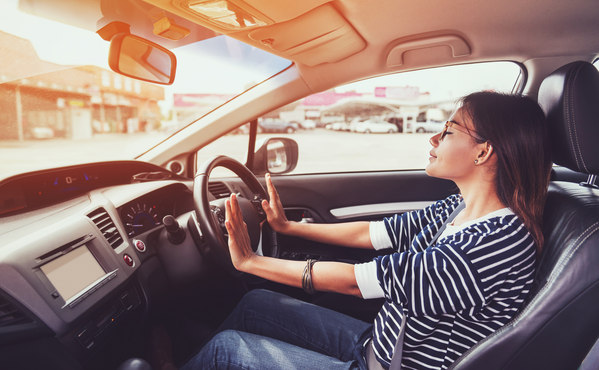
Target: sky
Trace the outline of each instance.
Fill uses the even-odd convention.
[[[0,30],[31,40],[37,52],[41,59],[61,64],[71,64],[76,65],[89,64],[96,65],[106,68],[109,43],[103,40],[99,36],[95,37],[90,36],[91,32],[21,12],[17,8],[18,0],[0,0]],[[56,43],[57,39],[66,41],[62,43]]]

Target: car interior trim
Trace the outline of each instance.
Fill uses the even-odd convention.
[[[366,42],[332,5],[325,4],[292,20],[257,29],[248,34],[249,38],[270,48],[284,57],[309,66],[315,66],[323,63],[339,61],[357,53],[366,47]],[[323,23],[323,19],[328,20]]]
[[[401,213],[418,209],[421,209],[428,206],[434,202],[432,201],[418,201],[414,202],[399,202],[387,203],[373,204],[354,206],[331,209],[330,211],[337,219],[346,219],[358,217],[362,217],[385,214]]]
[[[471,49],[467,42],[460,36],[451,34],[443,35],[427,36],[423,38],[401,41],[389,51],[387,55],[386,64],[389,67],[398,67],[407,64],[416,56],[419,58],[430,58],[433,56],[442,56],[451,59],[471,55]]]

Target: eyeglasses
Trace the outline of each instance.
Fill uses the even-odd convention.
[[[440,134],[439,140],[443,140],[446,136],[448,132],[447,132],[450,127],[458,131],[466,134],[477,140],[482,140],[480,136],[474,130],[470,130],[462,126],[458,123],[457,122],[452,120],[447,120],[449,121],[446,121],[443,129]],[[471,134],[473,133],[474,135]]]

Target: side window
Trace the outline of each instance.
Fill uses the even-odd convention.
[[[444,67],[377,77],[345,85],[309,96],[268,113],[258,119],[257,148],[268,137],[290,137],[299,144],[299,161],[292,174],[424,169],[428,162],[429,140],[434,133],[439,132],[456,107],[456,103],[459,98],[472,92],[484,90],[511,92],[518,81],[521,70],[517,64],[509,62],[493,62]],[[247,153],[249,128],[247,124],[200,149],[197,159],[198,166],[214,155],[225,154],[245,163]],[[218,177],[230,175],[227,170],[216,169],[213,175]]]
[[[456,101],[461,97],[475,91],[489,90],[511,93],[522,71],[517,64],[509,62],[493,62],[444,67],[389,75],[356,82],[312,95],[269,113],[260,118],[258,140],[271,136],[286,136],[294,139],[299,145],[299,160],[293,174],[358,171],[423,169],[427,164],[430,147],[428,141],[433,133],[439,132],[456,107]]]

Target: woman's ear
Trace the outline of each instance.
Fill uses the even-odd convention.
[[[494,152],[493,146],[487,141],[487,142],[480,144],[479,143],[480,148],[479,153],[476,159],[475,160],[475,164],[480,165],[490,160],[491,157]]]

